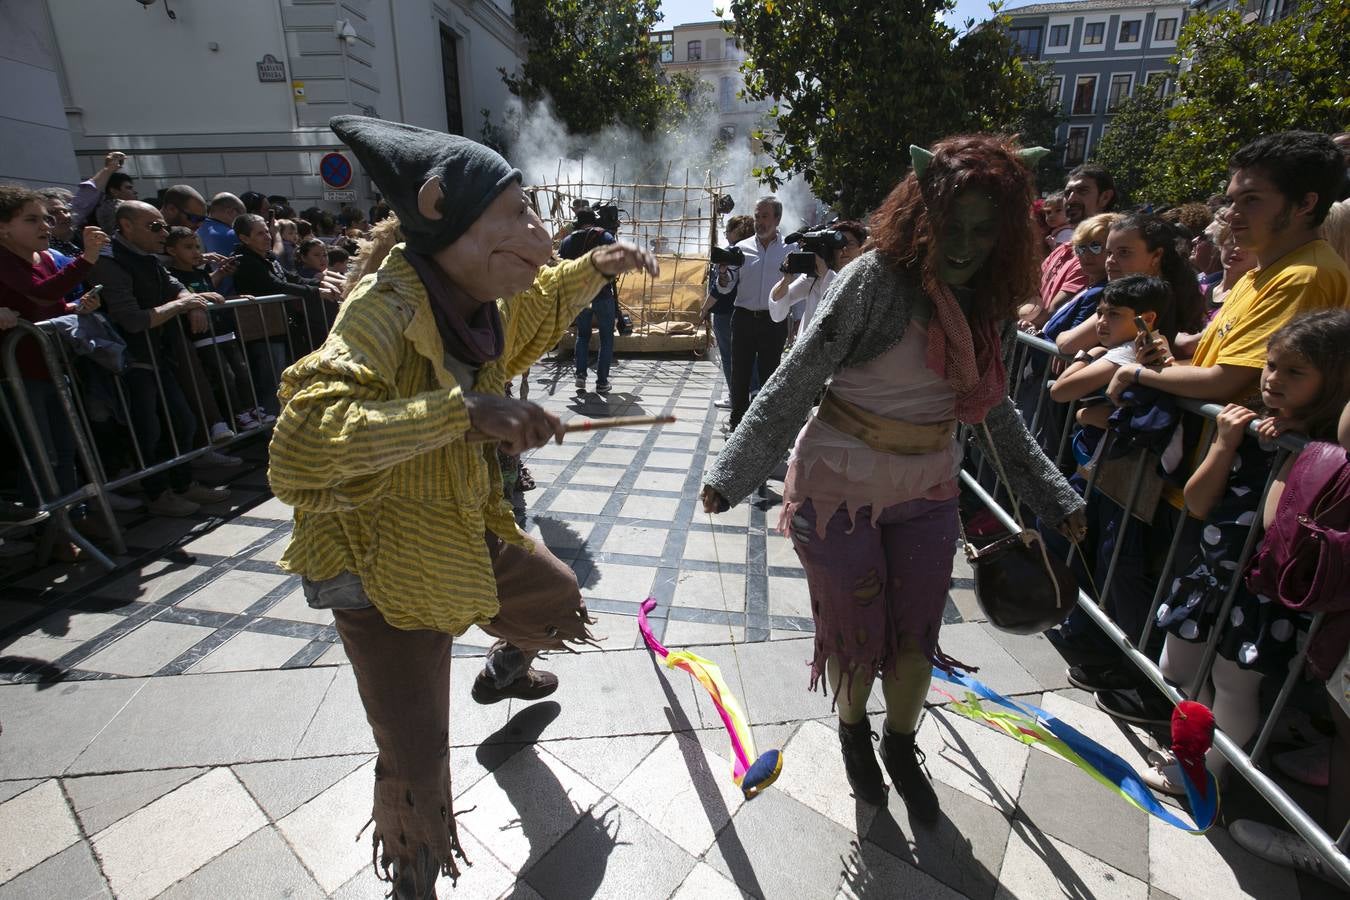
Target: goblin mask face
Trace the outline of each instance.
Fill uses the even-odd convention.
[[[959,193],[952,206],[950,217],[938,238],[938,278],[953,286],[965,285],[979,271],[990,255],[997,237],[997,223],[994,205],[991,199],[979,192]]]

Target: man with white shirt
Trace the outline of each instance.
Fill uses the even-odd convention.
[[[774,321],[770,309],[770,293],[781,276],[781,268],[789,251],[778,230],[782,215],[782,203],[771,197],[759,200],[754,209],[755,235],[735,245],[745,253],[745,262],[740,268],[735,308],[732,317],[732,359],[730,428],[734,429],[749,407],[752,374],[757,370],[762,383],[767,382],[779,364],[788,332],[787,322]]]

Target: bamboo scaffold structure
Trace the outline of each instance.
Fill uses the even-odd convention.
[[[706,293],[709,248],[719,240],[721,228],[719,201],[732,186],[714,182],[710,172],[695,180],[686,169],[680,182],[668,162],[663,183],[617,183],[614,170],[589,179],[583,163],[573,177],[564,174],[561,160],[554,182],[530,186],[527,191],[541,217],[549,223],[558,242],[569,233],[575,220],[574,204],[613,205],[619,209],[619,239],[650,249],[658,256],[662,273],[655,280],[642,271],[620,277],[617,287],[621,311],[632,319],[633,334],[616,338],[616,350],[645,352],[704,351],[710,342],[707,329],[699,320],[699,310]],[[573,338],[565,338],[563,347],[571,347]]]

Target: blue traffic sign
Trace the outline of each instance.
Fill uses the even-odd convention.
[[[351,163],[341,152],[331,152],[324,155],[320,162],[319,173],[324,183],[334,189],[346,188],[353,178],[353,169]]]

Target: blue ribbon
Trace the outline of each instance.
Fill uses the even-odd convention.
[[[1160,802],[1127,761],[1057,717],[1031,704],[1022,704],[997,692],[965,673],[947,672],[935,667],[932,673],[936,678],[961,687],[981,698],[1013,710],[1037,721],[1113,785],[1124,796],[1159,819],[1180,829],[1193,833],[1202,833],[1208,830],[1217,819],[1219,799],[1218,786],[1213,774],[1205,770],[1207,792],[1202,796],[1183,768],[1182,780],[1195,822],[1191,825],[1177,817],[1170,808]]]

